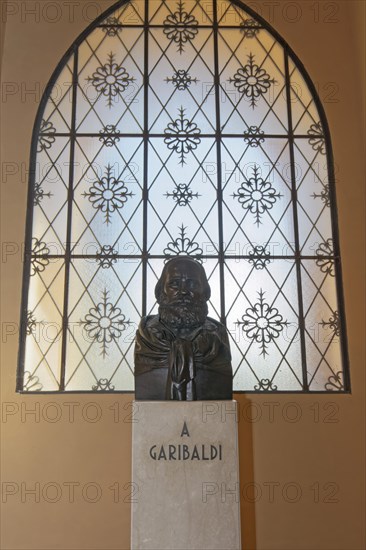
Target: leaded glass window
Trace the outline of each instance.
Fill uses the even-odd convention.
[[[157,311],[153,290],[166,258],[189,253],[204,263],[212,290],[209,314],[226,324],[231,339],[235,391],[349,391],[332,157],[328,126],[320,101],[304,68],[287,44],[267,23],[239,1],[213,0],[136,0],[117,3],[79,37],[58,66],[43,97],[34,129],[27,226],[18,391],[133,391],[133,337],[140,317]]]

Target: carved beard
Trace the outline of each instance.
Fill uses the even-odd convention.
[[[208,314],[208,308],[205,300],[201,300],[193,302],[185,300],[183,301],[177,301],[173,304],[168,302],[166,297],[163,293],[159,302],[159,317],[166,325],[175,329],[184,328],[195,328],[204,324]]]

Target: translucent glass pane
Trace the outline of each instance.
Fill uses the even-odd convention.
[[[31,261],[31,272],[26,323],[26,340],[24,373],[25,371],[24,387],[25,391],[53,391],[59,389],[60,368],[61,364],[63,307],[64,283],[64,263],[61,259],[49,258],[47,254],[47,248],[39,241],[33,243],[34,256]]]
[[[67,224],[66,225],[68,204],[67,205],[70,164],[70,139],[65,137],[54,137],[50,134],[43,134],[39,139],[39,145],[36,159],[35,180],[33,194],[33,236],[47,245],[50,254],[64,255],[65,248]]]
[[[149,187],[148,220],[150,229],[148,233],[148,248],[151,254],[157,255],[165,254],[165,249],[170,256],[184,253],[197,256],[218,253],[218,217],[217,208],[216,179],[207,174],[206,168],[216,162],[216,154],[215,143],[210,139],[204,139],[197,143],[197,149],[188,152],[171,149],[161,140],[152,139],[149,151]]]
[[[83,260],[73,260],[71,268],[69,301],[66,383],[67,390],[87,389],[118,389],[133,389],[133,345],[135,333],[141,316],[142,285],[141,280],[141,262],[130,259],[118,260],[111,254],[106,253],[97,259]],[[107,379],[109,387],[98,387],[104,384]]]
[[[303,255],[316,255],[320,245],[332,238],[331,211],[330,205],[331,201],[331,190],[330,190],[325,150],[314,149],[313,144],[307,139],[299,139],[295,141],[295,156],[297,187],[300,247]]]
[[[287,106],[285,89],[284,60],[283,49],[269,33],[262,29],[254,36],[247,37],[242,30],[222,29],[219,33],[220,91],[220,105],[222,129],[225,133],[242,133],[249,128],[256,127],[268,134],[282,134],[287,132]]]
[[[113,144],[109,142],[110,137],[106,135],[99,138],[77,138],[75,150],[73,215],[72,230],[73,254],[95,254],[104,246],[111,246],[120,254],[140,254],[142,245],[142,233],[141,216],[142,206],[143,148],[141,138],[118,138],[113,140]]]
[[[164,29],[150,29],[149,54],[150,81],[149,92],[149,128],[152,133],[163,133],[167,131],[180,129],[181,123],[177,121],[177,107],[184,113],[184,120],[188,116],[190,124],[197,126],[200,132],[214,134],[216,129],[215,106],[214,74],[213,34],[211,30],[201,29],[195,40],[184,44],[184,54],[183,58],[176,59],[175,47],[174,43],[165,40]],[[189,132],[193,128],[186,128]]]
[[[185,0],[184,2],[180,0],[166,0],[162,2],[159,0],[149,0],[149,23],[155,25],[164,25],[167,29],[167,34],[172,33],[175,42],[179,44],[180,41],[186,41],[188,33],[195,35],[196,25],[212,25],[213,19],[213,4],[211,0],[200,2],[196,0]],[[175,29],[179,24],[182,28],[182,30]],[[182,26],[189,27],[185,30]]]
[[[143,129],[143,65],[144,49],[143,28],[133,28],[125,29],[123,33],[110,36],[99,28],[89,36],[88,40],[80,45],[78,55],[78,86],[76,127],[78,132],[98,134],[104,128],[111,126],[118,127],[121,132],[128,133],[141,133]]]
[[[288,144],[286,140],[279,140],[264,139],[254,147],[240,139],[223,139],[222,144],[224,239],[226,255],[249,255],[256,246],[262,246],[273,256],[294,256],[293,212],[291,198],[291,175]]]
[[[74,57],[72,54],[69,60],[61,72],[53,87],[43,114],[44,124],[41,128],[41,130],[46,132],[69,133],[71,129],[72,99],[72,86],[74,67]]]
[[[141,317],[159,312],[153,290],[166,260],[177,255],[191,255],[204,265],[212,291],[208,306],[210,316],[227,322],[233,358],[234,388],[238,391],[348,391],[344,380],[341,349],[343,313],[337,302],[335,255],[339,243],[332,224],[333,186],[329,166],[326,122],[318,112],[308,76],[266,24],[228,0],[200,2],[196,0],[135,0],[120,3],[112,13],[104,15],[85,38],[78,41],[54,82],[36,124],[36,156],[32,160],[30,183],[33,194],[28,214],[32,223],[31,276],[24,282],[30,289],[22,322],[27,333],[20,356],[25,356],[23,388],[28,391],[132,391],[134,334]],[[55,330],[51,339],[43,329]]]
[[[267,390],[283,389],[300,390],[302,383],[302,374],[298,314],[296,269],[293,261],[285,260],[259,261],[234,259],[225,261],[225,297],[227,316],[227,324],[232,352],[235,389],[243,388],[249,390],[265,390],[261,387],[266,379],[271,382]]]
[[[306,333],[306,348],[307,370],[310,390],[333,391],[344,389],[340,343],[341,319],[337,302],[335,275],[335,260],[320,257],[315,261],[303,261],[302,272],[304,299],[304,310]]]
[[[322,130],[316,127],[319,123],[320,117],[315,104],[314,98],[310,91],[308,86],[303,76],[292,60],[290,58],[289,63],[289,67],[291,91],[292,124],[295,135],[300,134],[305,135],[319,132],[322,136]]]

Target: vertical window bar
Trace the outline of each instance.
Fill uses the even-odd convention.
[[[147,264],[148,260],[147,243],[147,229],[148,207],[148,157],[149,135],[148,105],[149,87],[149,65],[148,61],[149,29],[149,4],[148,0],[145,0],[144,42],[144,77],[144,132],[143,136],[144,146],[144,155],[143,160],[144,164],[143,171],[143,235],[142,258],[142,316],[146,316],[147,310]]]
[[[71,247],[72,211],[74,191],[73,187],[74,181],[74,164],[75,152],[76,130],[76,113],[77,97],[78,75],[78,47],[75,45],[74,52],[73,83],[72,94],[72,113],[70,139],[70,160],[69,175],[68,196],[67,225],[65,259],[64,300],[63,307],[62,332],[61,366],[60,385],[60,391],[65,391],[65,374],[66,364],[67,342],[68,318],[68,305],[70,277]]]
[[[33,131],[30,158],[30,167],[27,202],[27,215],[25,235],[25,248],[23,272],[23,278],[21,304],[20,319],[20,340],[19,347],[18,366],[16,380],[16,392],[23,391],[24,381],[25,351],[26,345],[27,311],[28,307],[30,280],[32,245],[33,219],[34,208],[33,204],[36,174],[37,152],[38,138],[42,118],[38,114],[38,120]]]
[[[347,333],[345,307],[343,289],[343,283],[341,259],[340,252],[339,233],[337,212],[336,189],[334,167],[334,161],[330,133],[325,114],[322,113],[323,107],[319,101],[318,109],[323,115],[321,122],[325,137],[326,149],[327,169],[329,189],[330,203],[330,210],[332,229],[332,234],[334,250],[334,264],[336,277],[335,282],[338,308],[340,319],[340,343],[342,362],[342,369],[344,391],[349,392],[351,388],[348,350],[347,339]]]
[[[297,208],[297,200],[296,177],[295,168],[294,145],[294,139],[292,117],[291,88],[289,69],[289,54],[286,46],[284,52],[286,91],[286,96],[288,120],[288,131],[289,147],[291,171],[292,201],[295,244],[295,257],[297,280],[298,303],[299,313],[298,311],[301,352],[301,359],[303,379],[303,391],[309,391],[307,376],[306,361],[305,330],[305,324],[303,302],[302,291],[301,268],[301,262],[299,238],[298,213]]]
[[[213,0],[213,12],[214,16],[213,27],[214,51],[214,75],[215,97],[216,121],[216,140],[217,162],[217,192],[218,214],[218,227],[219,249],[219,255],[218,259],[219,263],[220,279],[220,320],[226,327],[225,294],[224,267],[223,225],[222,188],[222,173],[221,150],[221,129],[220,106],[220,82],[218,36],[218,23],[217,0]]]

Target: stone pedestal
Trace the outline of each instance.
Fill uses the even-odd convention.
[[[136,401],[133,427],[132,468],[133,493],[132,498],[132,533],[131,550],[215,550],[240,550],[240,503],[237,425],[237,403],[233,401],[204,401],[188,402],[166,401]]]

